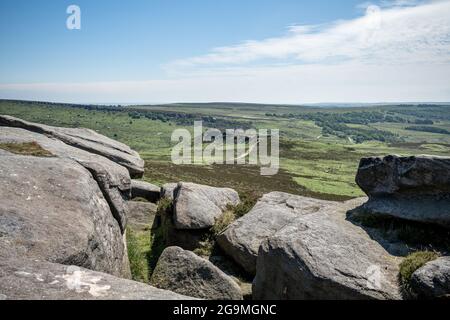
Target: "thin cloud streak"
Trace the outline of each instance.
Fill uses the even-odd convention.
[[[260,61],[265,64],[288,60],[297,63],[331,64],[350,61],[379,64],[412,64],[424,62],[429,63],[448,63],[450,52],[450,1],[440,1],[414,6],[412,1],[395,1],[388,9],[373,5],[369,5],[364,16],[353,20],[339,21],[323,26],[291,26],[285,36],[257,41],[249,41],[233,46],[215,48],[209,53],[205,55],[174,61],[166,66],[170,72],[187,71],[194,72],[198,69],[205,68],[229,67],[235,65],[243,65]]]

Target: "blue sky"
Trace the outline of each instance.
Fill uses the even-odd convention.
[[[449,1],[382,0],[371,3],[351,0],[339,1],[261,0],[132,0],[128,1],[108,0],[36,0],[0,0],[1,49],[0,54],[0,98],[8,98],[76,102],[111,102],[124,103],[196,101],[233,101],[287,103],[329,102],[450,101],[450,52]],[[66,7],[76,3],[81,9],[81,30],[67,30],[66,25]]]

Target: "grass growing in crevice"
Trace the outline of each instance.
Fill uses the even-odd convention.
[[[207,234],[206,233],[203,240],[200,244],[200,247],[194,250],[196,254],[204,257],[208,257],[212,255],[218,249],[215,238],[220,234],[225,231],[228,226],[236,220],[240,218],[249,212],[254,206],[259,198],[259,194],[255,192],[240,192],[239,194],[241,202],[237,206],[233,206],[229,205],[221,216],[217,218],[214,225],[212,226]]]
[[[410,281],[412,276],[414,272],[423,266],[428,262],[435,260],[439,257],[438,253],[434,252],[426,251],[418,251],[420,252],[415,252],[409,255],[404,259],[400,265],[399,275],[399,279],[402,289],[404,295],[410,298],[414,297],[415,295],[410,285]]]
[[[149,267],[150,276],[157,264],[159,258],[164,250],[167,246],[168,231],[170,220],[171,214],[173,211],[173,201],[167,198],[162,198],[158,203],[157,211],[156,216],[159,222],[159,226],[151,231],[151,246],[149,251],[147,254],[147,259]]]
[[[157,211],[157,215],[161,216],[166,214],[170,214],[173,210],[173,200],[172,200],[168,198],[162,198],[158,203]]]
[[[133,280],[141,282],[148,283],[149,279],[149,265],[147,260],[147,256],[150,250],[151,244],[151,238],[149,233],[144,231],[136,232],[132,228],[128,227],[126,232],[128,255],[132,277]]]
[[[249,212],[255,205],[259,198],[262,195],[254,191],[247,191],[245,192],[240,192],[239,194],[241,202],[237,206],[230,208],[234,213],[236,219],[237,219],[243,216]]]
[[[0,149],[1,149],[5,150],[14,154],[22,155],[26,155],[38,157],[53,157],[54,155],[50,152],[40,146],[37,142],[33,141],[34,142],[14,143],[0,143]]]
[[[214,226],[210,229],[211,235],[216,236],[223,232],[230,224],[236,220],[237,216],[235,212],[231,210],[226,210],[215,222]]]
[[[144,230],[134,230],[128,226],[127,231],[127,241],[129,262],[133,280],[141,282],[148,283],[159,258],[166,246],[166,220],[161,219],[161,215],[165,214],[168,210],[172,210],[172,202],[167,199],[162,199],[159,203],[157,213],[158,224],[156,228],[148,228]]]

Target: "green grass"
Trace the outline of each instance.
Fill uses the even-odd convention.
[[[228,226],[236,220],[248,213],[254,206],[259,198],[258,193],[254,192],[245,192],[240,194],[241,203],[236,206],[228,206],[222,215],[216,220],[214,225],[212,226],[207,234],[205,234],[204,238],[199,247],[194,252],[199,255],[205,257],[209,257],[215,252],[219,251],[216,241],[216,237],[224,231],[225,231]]]
[[[127,241],[129,261],[133,280],[141,282],[148,283],[159,258],[166,246],[166,242],[165,225],[160,223],[155,229],[150,227],[143,230],[134,230],[130,227],[127,227]],[[160,200],[157,211],[157,215],[159,217],[167,212],[172,210],[172,202],[165,198]],[[161,218],[160,221],[164,221]]]
[[[163,231],[160,227],[154,230],[137,231],[127,227],[127,239],[128,253],[132,278],[133,280],[141,282],[148,283],[152,273],[162,252],[166,247],[164,242]]]
[[[129,227],[127,229],[127,242],[128,254],[130,265],[131,272],[133,280],[141,282],[148,283],[149,279],[149,264],[147,258],[151,249],[151,238],[149,232],[139,231],[135,231]]]
[[[414,294],[410,286],[410,281],[412,276],[414,272],[423,266],[428,262],[432,261],[438,258],[439,256],[437,253],[428,251],[418,251],[420,252],[415,252],[411,254],[404,259],[400,265],[399,276],[399,280],[402,286],[404,294],[410,297],[414,295]]]
[[[168,182],[187,181],[222,187],[231,187],[240,192],[256,191],[261,194],[273,191],[280,191],[330,200],[344,200],[364,195],[354,181],[360,157],[393,154],[406,155],[425,154],[450,156],[450,136],[446,135],[405,130],[409,123],[374,123],[367,126],[397,134],[405,141],[390,144],[370,141],[359,144],[351,143],[348,139],[322,134],[322,129],[312,121],[296,119],[267,117],[265,113],[291,113],[295,114],[316,112],[337,113],[367,110],[362,108],[345,108],[329,109],[307,108],[298,106],[235,104],[176,104],[168,106],[155,106],[151,107],[139,106],[130,109],[170,111],[225,118],[240,121],[251,121],[255,128],[280,129],[281,136],[280,147],[280,170],[278,175],[271,177],[261,177],[259,167],[234,165],[174,166],[170,160],[170,150],[173,145],[170,140],[173,129],[182,128],[174,123],[142,118],[133,120],[128,114],[128,108],[122,111],[88,110],[84,108],[44,104],[29,104],[21,102],[0,101],[0,113],[19,117],[27,120],[51,125],[73,127],[87,127],[126,144],[139,152],[146,162],[145,180],[160,184]],[[450,122],[446,120],[435,120],[435,126],[450,129]],[[428,110],[403,108],[401,112],[423,112]],[[390,111],[395,110],[390,107],[377,107],[377,109]],[[348,124],[356,128],[364,128],[368,125]],[[443,108],[440,113],[432,112],[431,116],[435,114],[447,116]],[[404,115],[407,120],[416,120],[413,115]],[[184,127],[191,131],[193,127]]]
[[[250,191],[248,192],[242,192],[239,194],[241,202],[236,206],[229,207],[229,208],[233,213],[236,219],[237,219],[243,216],[249,212],[254,206],[258,200],[261,196],[261,194],[256,191]]]
[[[214,237],[215,236],[216,236],[223,232],[230,224],[236,220],[236,216],[233,210],[225,210],[225,211],[215,222],[214,226],[210,230]]]
[[[53,154],[50,152],[41,147],[37,142],[27,142],[23,143],[0,143],[0,149],[1,149],[5,150],[14,154],[22,155],[26,155],[38,157],[53,157]]]

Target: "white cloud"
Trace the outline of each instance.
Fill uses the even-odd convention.
[[[0,97],[5,98],[18,98],[35,100],[100,103],[147,103],[233,101],[271,103],[289,103],[294,104],[318,102],[413,102],[450,101],[449,77],[450,65],[436,65],[432,67],[426,65],[408,66],[382,66],[347,63],[338,65],[319,65],[285,66],[230,70],[216,75],[186,77],[170,80],[160,80],[129,82],[83,83],[67,84],[53,83],[45,84],[32,84],[0,85]]]
[[[248,41],[232,46],[214,48],[210,53],[200,56],[179,60],[169,64],[169,70],[175,71],[190,69],[226,67],[233,65],[241,65],[252,63],[270,64],[282,61],[289,61],[302,64],[309,63],[322,64],[349,61],[382,64],[445,63],[449,63],[450,47],[450,1],[441,1],[412,6],[417,1],[405,0],[398,0],[393,2],[383,2],[383,8],[375,5],[368,5],[364,16],[353,20],[339,21],[323,26],[294,26],[289,28],[289,32],[282,37],[265,39],[260,41]]]

